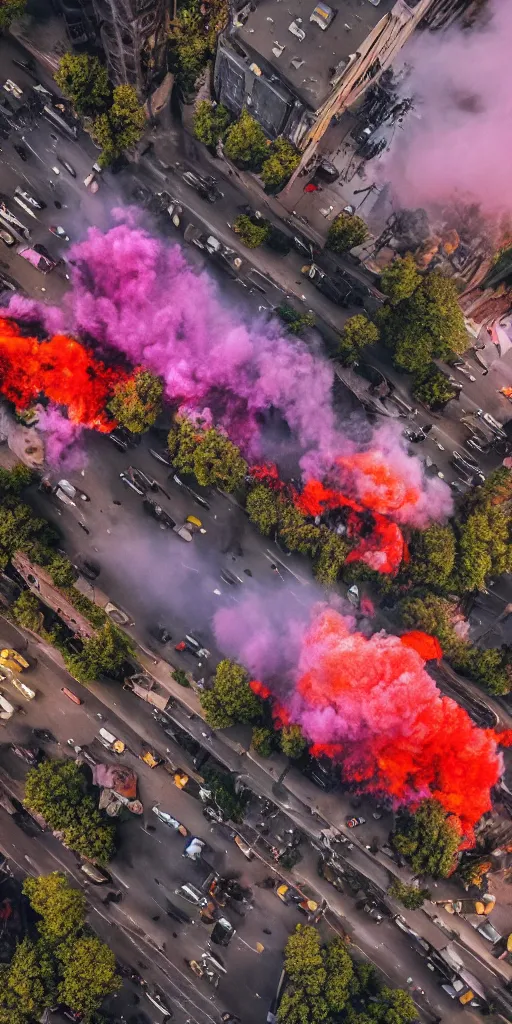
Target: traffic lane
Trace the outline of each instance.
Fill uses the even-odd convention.
[[[79,877],[73,858],[59,843],[58,851],[49,847],[47,834],[32,839],[18,828],[6,812],[0,809],[0,847],[15,868],[14,873],[21,881],[26,874],[37,875],[50,873],[55,870],[62,871],[86,892],[89,908],[88,920],[93,928],[115,953],[119,963],[129,964],[142,973],[145,979],[163,989],[172,1004],[176,1002],[196,1024],[202,1024],[205,1018],[214,1024],[224,1007],[217,995],[211,996],[211,988],[201,989],[177,957],[178,963],[174,964],[163,951],[158,950],[136,923],[114,912],[119,908],[114,904],[104,905],[105,892],[103,888],[91,885]],[[144,1010],[151,1012],[149,1001],[144,1000]]]
[[[243,885],[253,885],[268,872],[257,860],[250,865],[229,836],[229,829],[208,826],[202,813],[202,805],[188,794],[179,790],[162,770],[151,771],[131,752],[140,748],[140,741],[125,725],[107,718],[107,725],[132,746],[123,757],[123,762],[131,765],[138,774],[139,794],[145,806],[143,822],[135,817],[120,825],[120,849],[109,868],[114,879],[122,886],[123,900],[114,913],[118,920],[136,922],[159,948],[164,947],[171,958],[176,954],[173,940],[179,939],[179,957],[197,958],[206,946],[210,932],[201,921],[194,907],[174,895],[174,889],[187,881],[199,886],[208,872],[207,864],[196,865],[181,856],[186,840],[158,822],[150,811],[154,803],[158,803],[184,823],[192,834],[205,839],[211,849],[205,855],[224,875],[240,878]],[[295,922],[295,916],[263,890],[253,889],[257,900],[254,908],[243,920],[228,909],[224,912],[237,931],[228,950],[221,951],[229,970],[242,977],[248,953],[259,958],[252,966],[252,979],[262,996],[270,1001],[276,986],[280,970],[278,957]],[[60,750],[53,744],[41,744],[54,756],[70,754],[66,741],[66,728],[54,713],[45,717],[45,705],[40,666],[37,667],[34,685],[38,687],[37,715],[33,704],[27,705],[27,718],[16,718],[7,726],[11,740],[27,746],[34,743],[31,729],[33,721],[51,728],[60,742]],[[70,705],[73,718],[73,740],[86,745],[97,758],[111,764],[110,757],[94,739],[99,726],[92,711]],[[4,747],[1,752],[3,768],[22,785],[29,767]],[[197,925],[181,925],[167,918],[166,891],[170,894],[171,901],[183,908]],[[269,910],[273,910],[271,937],[263,930],[268,928]],[[260,957],[256,948],[257,941],[265,946],[266,955]],[[53,842],[52,837],[45,836],[44,841]],[[76,691],[83,689],[71,682]],[[155,831],[147,829],[154,823]]]
[[[316,312],[338,331],[350,316],[361,311],[360,307],[343,308],[328,300],[301,271],[307,260],[292,249],[287,256],[279,256],[267,247],[263,247],[256,252],[246,249],[230,226],[248,200],[247,194],[222,181],[223,198],[212,204],[200,199],[195,190],[182,179],[181,172],[172,169],[165,174],[153,167],[148,159],[144,158],[136,172],[142,183],[156,191],[164,189],[198,217],[205,227],[228,246],[238,251],[244,260],[251,264],[260,272],[266,274],[278,285],[283,297],[291,295],[303,302],[306,309]],[[155,186],[155,179],[161,183]]]

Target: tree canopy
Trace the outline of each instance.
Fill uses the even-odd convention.
[[[379,338],[379,328],[363,314],[357,314],[347,320],[341,334],[338,349],[338,353],[341,360],[345,365],[351,365],[357,361],[366,347],[377,342]]]
[[[195,137],[203,144],[212,149],[216,147],[219,139],[223,138],[231,121],[231,116],[228,110],[221,104],[215,104],[207,100],[202,100],[195,107],[192,124]]]
[[[458,295],[455,283],[435,270],[421,277],[421,281],[409,296],[393,304],[389,302],[378,311],[377,319],[383,341],[391,351],[397,368],[414,373],[425,371],[435,358],[447,358],[453,350],[460,354],[468,344],[463,315],[458,302]]]
[[[67,666],[71,674],[80,682],[86,683],[96,680],[102,675],[116,676],[126,660],[134,654],[135,649],[132,641],[125,632],[108,619],[103,626],[93,635],[83,641],[83,647],[81,653],[70,656],[67,660]]]
[[[403,300],[409,298],[419,285],[422,279],[413,256],[410,252],[403,257],[397,256],[389,266],[383,270],[380,280],[380,289],[388,298],[390,303],[394,305]]]
[[[105,997],[121,987],[121,980],[116,972],[116,959],[113,951],[95,935],[84,934],[74,941],[65,944],[59,951],[62,974],[58,992],[61,1001],[87,1016],[98,1008]]]
[[[260,124],[244,109],[238,120],[227,129],[224,147],[225,156],[238,166],[244,169],[256,171],[260,170],[265,159],[268,155],[270,145]]]
[[[241,455],[239,450],[229,439],[226,435],[211,427],[202,436],[201,441],[196,448],[194,455],[193,470],[199,484],[203,486],[213,485],[221,488],[226,491],[233,492],[241,485],[247,472],[247,464]]]
[[[237,663],[224,659],[219,664],[216,671],[213,689],[201,691],[200,700],[207,721],[214,728],[227,728],[235,724],[242,723],[247,724],[255,721],[261,717],[261,703],[249,686],[247,672]]]
[[[279,191],[289,179],[300,162],[300,154],[292,144],[285,138],[279,136],[271,145],[267,156],[263,164],[260,174],[267,191]]]
[[[398,879],[394,879],[388,890],[388,895],[396,899],[403,904],[406,909],[413,910],[420,909],[424,903],[431,895],[429,890],[425,888],[420,888],[414,885],[410,885],[402,882]]]
[[[50,942],[60,942],[78,933],[84,925],[87,905],[85,896],[80,890],[72,888],[63,874],[56,872],[45,876],[27,877],[23,884],[23,892],[28,898],[32,907],[41,918],[38,924],[39,933]]]
[[[78,114],[91,117],[96,117],[104,113],[110,105],[112,92],[106,67],[100,62],[98,58],[84,53],[78,55],[68,51],[60,60],[58,69],[55,74],[55,81],[66,97],[70,100]]]
[[[363,219],[355,214],[351,214],[344,211],[337,215],[330,225],[326,243],[326,247],[337,253],[342,253],[348,251],[356,246],[360,245],[366,240],[368,233],[366,225]]]
[[[129,380],[116,386],[108,405],[108,411],[119,424],[134,434],[140,434],[146,432],[155,422],[162,408],[163,383],[161,379],[140,368]]]
[[[413,394],[416,399],[433,409],[440,409],[449,401],[456,397],[457,392],[446,375],[438,369],[435,363],[428,363],[423,368],[416,371],[413,386]]]
[[[276,527],[279,521],[278,496],[268,488],[263,485],[257,485],[248,495],[246,503],[246,509],[250,519],[264,535],[270,534]]]
[[[144,109],[139,103],[135,89],[130,85],[120,85],[114,88],[111,107],[95,119],[92,125],[91,132],[93,139],[103,148],[99,161],[101,165],[105,167],[110,165],[122,155],[124,151],[137,143],[141,137],[146,123],[146,117]]]
[[[289,332],[296,335],[301,335],[315,327],[315,317],[313,313],[309,312],[302,312],[298,311],[286,303],[282,303],[276,308],[275,312],[277,315],[286,326]]]
[[[83,772],[76,762],[69,760],[46,760],[28,772],[25,789],[25,803],[28,808],[41,814],[53,830],[62,831],[65,845],[84,856],[104,862],[112,858],[115,848],[116,825],[97,809],[95,801],[91,795]]]
[[[240,214],[235,220],[233,224],[233,229],[239,236],[243,244],[248,248],[256,248],[260,246],[264,243],[268,236],[270,228],[267,221],[250,216],[246,214]]]
[[[4,31],[8,29],[12,22],[24,14],[26,6],[26,0],[2,0],[0,7],[0,31]]]
[[[416,583],[432,586],[444,590],[453,572],[456,555],[456,540],[453,528],[450,524],[444,525],[435,523],[422,531],[414,531],[409,544],[410,562],[406,567],[406,571]]]
[[[283,726],[280,735],[280,744],[282,752],[288,757],[292,759],[298,758],[304,751],[307,747],[308,743],[302,732],[301,727],[295,724]]]
[[[406,809],[402,810],[398,816],[392,839],[393,847],[408,860],[416,874],[429,875],[435,878],[448,876],[454,867],[456,853],[461,841],[460,832],[453,820],[436,799],[425,799],[420,804],[417,810],[413,813]]]

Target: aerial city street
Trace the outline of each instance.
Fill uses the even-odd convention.
[[[0,1024],[438,1024],[512,1021],[512,243],[509,175],[512,11],[502,0],[342,0],[335,4],[186,0],[6,0],[0,6],[0,990]]]

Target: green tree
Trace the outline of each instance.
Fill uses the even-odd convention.
[[[67,665],[70,672],[78,681],[86,683],[97,679],[103,674],[115,677],[126,661],[134,655],[135,648],[132,640],[116,625],[109,619],[95,634],[83,641],[83,648],[80,654],[70,656],[67,660]]]
[[[456,553],[456,540],[452,525],[441,525],[436,523],[422,531],[414,531],[409,546],[411,559],[407,571],[415,582],[443,589],[446,585],[453,571]]]
[[[292,759],[297,759],[304,751],[307,747],[308,743],[302,732],[301,727],[295,724],[291,724],[283,727],[280,734],[280,744],[282,752],[288,757]]]
[[[236,791],[233,779],[230,774],[211,767],[206,764],[203,773],[207,787],[211,790],[214,800],[226,818],[235,823],[243,822],[250,796],[247,790]]]
[[[302,554],[314,557],[321,549],[323,534],[320,527],[305,522],[304,515],[289,502],[280,502],[279,535],[290,550],[296,550]]]
[[[85,54],[76,54],[68,52],[60,60],[58,69],[55,74],[55,81],[66,97],[70,100],[78,114],[91,117],[96,117],[103,114],[109,108],[112,92],[106,68],[96,57]]]
[[[253,218],[245,214],[240,214],[235,220],[233,224],[233,229],[239,236],[243,244],[248,248],[256,248],[260,246],[264,243],[268,236],[270,228],[268,223],[262,219]]]
[[[275,748],[275,732],[270,728],[263,726],[257,726],[252,729],[251,744],[256,753],[261,757],[270,757]]]
[[[382,307],[376,318],[381,331],[382,340],[392,352],[395,365],[400,369],[414,373],[426,371],[434,358],[447,358],[453,350],[460,354],[467,346],[467,337],[455,282],[434,271],[422,277],[421,282],[412,294],[395,305],[389,303]]]
[[[326,243],[326,247],[337,253],[343,253],[350,250],[355,247],[364,243],[368,235],[367,227],[363,219],[357,215],[343,211],[337,215],[330,225]]]
[[[209,690],[200,692],[200,700],[207,721],[214,728],[226,728],[239,723],[247,724],[259,719],[261,715],[261,703],[248,684],[248,676],[245,670],[237,663],[224,659],[217,666],[213,688]]]
[[[320,935],[314,927],[307,925],[297,924],[295,930],[288,938],[284,952],[284,969],[289,979],[295,986],[301,988],[308,996],[318,996],[322,993],[327,977]]]
[[[228,492],[233,492],[241,485],[247,473],[247,464],[241,455],[239,450],[229,439],[226,435],[212,428],[204,432],[200,443],[196,447],[194,455],[193,470],[199,484],[203,486],[214,485]]]
[[[202,143],[211,149],[215,148],[219,140],[224,137],[226,131],[231,121],[231,117],[228,110],[221,104],[214,104],[207,100],[202,100],[197,105],[195,109],[192,124],[195,137]]]
[[[410,252],[403,257],[397,256],[389,266],[382,272],[380,280],[380,289],[388,298],[390,303],[394,305],[403,300],[409,298],[419,285],[422,279],[413,256]]]
[[[406,909],[413,910],[420,909],[426,900],[430,899],[431,895],[429,889],[419,887],[402,882],[396,878],[388,888],[388,895],[400,901]]]
[[[55,586],[62,588],[67,588],[72,587],[77,578],[77,573],[68,557],[52,551],[52,557],[47,567],[50,575]]]
[[[278,499],[276,494],[263,484],[259,484],[249,493],[246,503],[246,510],[250,519],[257,527],[259,531],[265,535],[270,534],[277,526],[279,519],[279,512]]]
[[[241,168],[254,171],[259,171],[269,151],[269,143],[260,125],[250,115],[247,110],[243,110],[238,120],[227,129],[224,151],[225,156]]]
[[[87,1018],[99,1008],[104,999],[121,987],[121,980],[116,971],[116,960],[113,951],[95,935],[83,935],[73,942],[67,943],[60,947],[59,954],[62,971],[62,978],[59,988],[59,999],[76,1011],[82,1012]]]
[[[392,840],[394,848],[408,860],[415,873],[430,875],[435,878],[448,876],[453,868],[456,854],[461,839],[459,830],[438,801],[434,799],[424,799],[414,813],[405,809],[399,814]]]
[[[12,613],[17,622],[23,627],[37,633],[40,629],[43,621],[43,617],[37,597],[29,591],[22,591],[20,595],[11,608]]]
[[[168,436],[168,445],[170,456],[174,465],[179,472],[193,474],[195,453],[198,445],[202,441],[204,434],[203,428],[186,417],[177,417],[173,427]]]
[[[38,932],[49,942],[60,942],[78,933],[84,926],[87,906],[85,895],[79,890],[72,888],[64,875],[57,871],[45,876],[27,877],[23,884],[23,892],[28,898],[33,909],[42,918],[38,923]]]
[[[24,14],[26,6],[26,0],[2,0],[2,3],[0,7],[0,31],[6,31],[14,20],[20,17]]]
[[[74,761],[47,760],[28,772],[25,787],[25,803],[28,808],[41,814],[52,830],[62,831],[65,844],[84,856],[107,862],[114,854],[116,826],[99,812],[92,797],[88,793],[88,787],[84,774]]]
[[[8,496],[13,497],[19,497],[25,488],[29,486],[34,480],[34,471],[22,463],[17,463],[12,469],[8,470],[0,466],[0,495],[2,499]]]
[[[196,81],[210,60],[214,59],[219,32],[226,27],[229,19],[227,0],[212,0],[206,5],[200,0],[181,0],[178,8],[177,17],[173,18],[170,38],[171,46],[170,58],[171,70],[175,72],[178,84],[185,93],[189,93],[194,89]]]
[[[319,553],[314,565],[314,575],[319,582],[327,586],[332,585],[337,581],[348,552],[348,546],[346,540],[324,526],[319,527],[321,539]]]
[[[286,303],[282,303],[276,308],[275,312],[285,325],[290,333],[297,335],[302,335],[315,327],[315,317],[313,313],[309,312],[303,313],[296,310],[291,306]]]
[[[124,151],[137,143],[142,136],[146,122],[146,115],[144,109],[139,103],[135,89],[130,85],[120,85],[113,89],[113,101],[109,110],[95,119],[92,125],[91,132],[92,138],[103,148],[99,160],[100,166],[107,167],[122,155]]]
[[[271,144],[268,155],[263,164],[261,171],[261,177],[267,190],[278,191],[283,187],[297,167],[300,162],[300,154],[292,144],[283,137],[279,137]]]
[[[6,1001],[13,1009],[17,1008],[28,1019],[40,1019],[45,1009],[53,1005],[55,1001],[56,987],[55,966],[51,951],[44,941],[34,942],[26,936],[17,947],[9,967],[6,982],[8,992]]]
[[[34,516],[31,509],[14,497],[7,497],[0,503],[0,553],[4,566],[17,550],[26,551],[34,538],[38,536],[41,540],[53,537],[53,532],[45,521]]]
[[[141,434],[146,432],[155,422],[162,408],[163,383],[161,378],[155,376],[147,371],[139,369],[131,378],[115,387],[113,395],[108,404],[108,411],[117,422],[134,434]]]
[[[350,986],[354,972],[352,959],[344,942],[338,938],[331,942],[326,948],[324,955],[324,962],[326,973],[325,996],[330,1012],[337,1016],[345,1009],[350,997]]]
[[[345,365],[351,365],[357,361],[366,347],[377,342],[379,338],[379,328],[363,314],[357,314],[347,320],[341,334],[338,349],[338,353],[341,360]]]
[[[401,989],[391,989],[384,986],[379,993],[375,1002],[367,1007],[372,1019],[380,1024],[411,1024],[418,1020],[418,1011],[410,994]]]
[[[436,367],[435,363],[431,363],[415,373],[413,387],[413,394],[416,399],[434,409],[440,409],[449,401],[455,398],[457,393],[447,376]]]

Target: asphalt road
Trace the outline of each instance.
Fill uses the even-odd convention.
[[[137,771],[144,812],[142,820],[134,816],[120,826],[121,847],[110,868],[123,900],[118,904],[103,905],[106,889],[89,884],[77,870],[76,861],[49,833],[33,838],[27,837],[1,809],[1,849],[23,869],[35,873],[63,870],[87,891],[91,909],[91,922],[123,961],[135,966],[141,958],[149,967],[141,972],[164,991],[195,1022],[215,1017],[225,1006],[252,1024],[264,1020],[280,974],[282,948],[291,929],[304,918],[292,907],[285,907],[273,893],[256,885],[270,870],[257,859],[248,863],[231,839],[228,828],[208,825],[202,813],[202,805],[186,792],[178,790],[162,767],[151,770],[136,757],[143,745],[140,734],[158,737],[156,748],[162,750],[162,736],[148,712],[142,727],[141,717],[148,710],[129,695],[113,684],[94,687],[100,698],[75,682],[32,642],[27,650],[38,662],[30,671],[30,683],[37,692],[36,700],[24,705],[25,715],[13,718],[3,730],[0,751],[0,781],[21,795],[27,766],[8,749],[8,743],[32,744],[31,727],[49,728],[59,744],[42,744],[50,756],[69,756],[68,738],[87,746],[95,756],[108,763],[112,758],[95,739],[102,724],[125,741],[129,750],[121,759]],[[227,950],[219,950],[229,973],[221,982],[212,1005],[212,989],[189,974],[182,959],[198,956],[205,947],[210,929],[200,921],[193,907],[176,897],[173,890],[185,880],[199,885],[208,871],[180,857],[185,842],[156,821],[150,809],[157,802],[208,843],[207,861],[253,888],[254,907],[243,920],[227,910],[226,915],[238,931]],[[452,1005],[401,931],[389,921],[378,926],[358,908],[353,894],[341,894],[316,877],[316,853],[305,845],[295,876],[314,886],[332,905],[357,948],[376,963],[393,985],[409,987],[429,1017],[452,1013],[465,1024],[475,1021],[473,1012]],[[166,917],[166,896],[187,911],[196,923],[180,925]],[[2,642],[21,644],[20,636],[3,620],[0,629]],[[61,696],[60,687],[65,683],[85,700],[81,707]],[[167,739],[170,757],[186,769],[188,756]],[[258,993],[255,999],[247,999],[248,992]],[[266,948],[258,954],[258,941]],[[110,709],[101,702],[102,695],[110,705]],[[257,818],[257,804],[250,815]],[[15,693],[8,683],[5,690]]]

